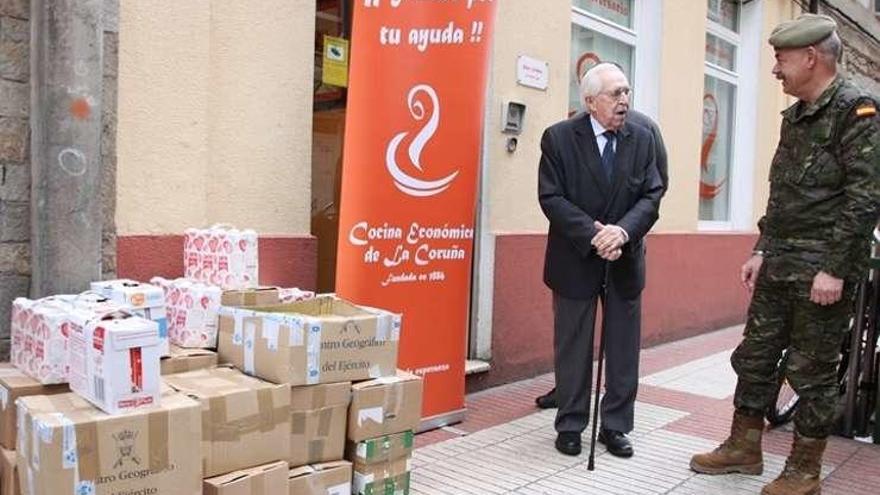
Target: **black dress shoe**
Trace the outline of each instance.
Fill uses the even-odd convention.
[[[558,407],[556,397],[556,391],[555,387],[545,394],[536,398],[535,402],[538,408],[543,409],[549,409]]]
[[[559,432],[555,444],[556,449],[563,454],[571,456],[578,456],[581,452],[581,437],[580,433],[574,432]]]
[[[615,456],[627,458],[632,456],[634,452],[631,442],[623,433],[615,430],[602,429],[598,436],[598,441],[603,444],[606,445],[608,452]]]

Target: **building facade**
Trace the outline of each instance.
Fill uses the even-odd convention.
[[[552,317],[549,293],[541,280],[547,223],[536,202],[540,135],[547,126],[579,110],[578,77],[596,61],[615,61],[625,70],[633,88],[633,106],[659,121],[668,148],[670,185],[648,244],[648,282],[643,305],[643,344],[649,345],[743,322],[748,298],[738,282],[738,270],[756,239],[755,225],[767,200],[769,164],[778,138],[781,111],[792,103],[771,75],[774,54],[765,41],[775,24],[800,14],[808,3],[789,0],[495,0],[499,2],[486,103],[468,354],[475,364],[469,387],[476,389],[544,372],[552,368]],[[346,89],[321,82],[324,35],[347,38],[352,24],[350,0],[262,0],[258,3],[227,0],[131,1],[102,3],[104,77],[101,168],[103,262],[96,274],[144,279],[182,275],[182,232],[189,227],[226,223],[260,231],[261,283],[332,291],[346,99]],[[8,339],[8,309],[11,298],[32,292],[30,254],[31,157],[28,55],[35,45],[28,33],[32,6],[25,0],[0,0],[0,201],[0,298],[3,340]],[[845,68],[864,86],[880,94],[880,23],[872,13],[873,0],[826,0],[819,7],[839,20],[847,48]],[[517,78],[517,65],[523,56],[546,67],[547,88],[526,87]],[[511,101],[525,106],[523,125],[519,134],[504,132],[502,111]]]

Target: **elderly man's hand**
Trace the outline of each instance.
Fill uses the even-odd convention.
[[[599,231],[592,239],[591,244],[595,247],[597,251],[603,258],[608,259],[607,255],[609,255],[615,251],[619,251],[626,241],[626,235],[622,227],[610,224],[606,226],[595,220],[594,227]]]

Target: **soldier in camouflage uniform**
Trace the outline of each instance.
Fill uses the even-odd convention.
[[[784,92],[798,98],[798,102],[783,112],[780,141],[770,170],[770,193],[766,214],[759,222],[760,236],[753,255],[742,268],[742,281],[753,293],[743,340],[730,358],[738,379],[734,400],[735,410],[730,437],[713,452],[693,456],[690,467],[699,473],[716,474],[735,472],[761,474],[763,467],[761,447],[764,410],[774,398],[780,373],[784,374],[802,399],[795,417],[794,445],[782,474],[762,490],[764,495],[820,493],[819,474],[827,436],[831,433],[838,396],[836,377],[840,347],[848,327],[855,287],[867,269],[871,233],[880,212],[880,126],[876,99],[859,89],[836,71],[841,49],[835,23],[830,17],[807,14],[776,27],[769,41],[775,48],[777,62],[772,73],[782,81]],[[784,369],[778,369],[778,361],[786,348],[790,356]]]

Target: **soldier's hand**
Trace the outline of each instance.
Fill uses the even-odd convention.
[[[810,295],[810,301],[820,305],[830,305],[839,301],[842,295],[843,284],[843,280],[834,277],[827,273],[821,271],[814,277]]]
[[[754,289],[755,283],[758,273],[763,262],[763,256],[757,253],[748,259],[741,269],[741,281],[744,287],[751,293]]]

